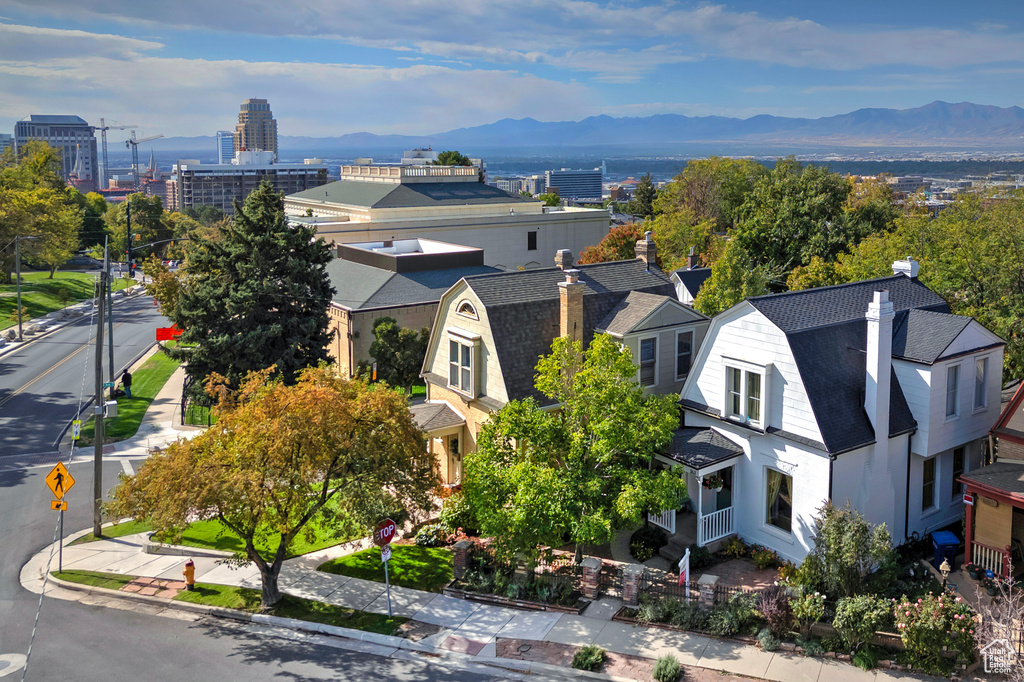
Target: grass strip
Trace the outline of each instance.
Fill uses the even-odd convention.
[[[409,619],[360,611],[336,605],[285,595],[277,605],[269,611],[271,615],[389,635]],[[254,613],[258,612],[261,599],[261,590],[240,587],[198,583],[194,592],[182,591],[176,596],[175,600],[217,607],[242,610]]]
[[[66,271],[55,273],[53,279],[49,279],[48,272],[22,272],[22,306],[27,309],[23,316],[23,324],[32,318],[39,317],[63,308],[83,300],[91,299],[94,295],[94,284],[99,272],[77,272]],[[0,285],[0,330],[16,325],[17,287],[16,283]],[[134,281],[115,277],[112,281],[114,291],[130,286]]]
[[[105,420],[104,443],[113,443],[128,439],[135,435],[148,409],[158,394],[180,363],[168,357],[163,352],[158,352],[151,357],[133,374],[132,397],[122,396],[117,399],[118,409],[118,416],[112,419]],[[95,424],[91,418],[82,428],[79,447],[87,447],[93,444]]]
[[[98,539],[112,539],[149,531],[152,531],[152,525],[148,523],[131,520],[126,521],[104,528],[102,537],[98,538],[91,532],[82,536],[71,543],[67,546],[72,546],[95,541]]]
[[[440,547],[431,548],[414,545],[393,545],[391,559],[389,563],[389,578],[392,585],[440,593],[445,585],[453,580],[453,554],[448,548]],[[371,548],[350,555],[331,560],[319,566],[318,570],[329,573],[359,578],[383,583],[386,579],[378,548]]]
[[[52,571],[51,575],[62,580],[97,587],[118,590],[136,578],[136,576],[92,571],[76,570],[67,570],[63,571]]]

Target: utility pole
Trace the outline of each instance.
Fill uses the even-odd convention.
[[[131,225],[130,204],[130,197],[125,201],[126,213],[126,232],[127,238],[126,257],[127,261],[126,263],[129,275],[134,280],[134,267],[132,261],[132,240],[133,238]]]
[[[104,423],[103,419],[104,405],[102,364],[103,342],[103,321],[105,305],[105,292],[107,281],[107,270],[101,271],[99,286],[97,292],[98,314],[96,340],[95,375],[94,442],[94,476],[93,533],[95,537],[100,537],[102,533],[102,525],[101,504],[103,495],[102,474],[102,459],[104,435]]]
[[[18,341],[23,342],[22,323],[22,309],[21,288],[20,265],[21,261],[20,256],[20,237],[15,237],[16,255],[16,273],[17,295],[17,308],[18,330]]]
[[[111,384],[111,393],[113,393],[113,385],[115,381],[114,350],[113,325],[112,304],[112,278],[110,274],[110,267],[111,261],[109,251],[109,237],[105,237],[104,260],[104,272],[106,273],[107,285],[104,292],[107,299],[107,311],[108,333],[109,338],[108,348],[109,381]]]

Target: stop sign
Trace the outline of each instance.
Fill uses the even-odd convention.
[[[382,547],[389,544],[394,537],[397,530],[397,525],[392,519],[387,519],[379,524],[373,534],[373,542],[378,546]]]

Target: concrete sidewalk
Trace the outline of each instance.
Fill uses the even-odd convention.
[[[419,641],[418,645],[442,652],[456,652],[496,663],[496,637],[580,646],[596,644],[611,652],[654,659],[672,653],[685,665],[775,681],[805,680],[811,682],[861,682],[924,678],[880,669],[868,672],[838,661],[781,653],[767,653],[747,644],[690,633],[635,626],[610,620],[622,603],[608,597],[592,604],[583,615],[519,610],[481,604],[405,587],[391,587],[393,614],[441,627],[440,631]],[[194,558],[197,581],[260,589],[260,575],[252,564],[237,569],[208,551],[182,547],[178,556],[148,553],[146,533],[67,547],[62,551],[64,569],[88,570],[180,581],[185,559]],[[388,608],[385,584],[315,571],[315,564],[353,550],[333,548],[317,554],[317,562],[301,556],[284,562],[279,587],[289,595],[386,615]],[[50,554],[49,546],[27,564],[21,575],[26,588],[39,593]]]

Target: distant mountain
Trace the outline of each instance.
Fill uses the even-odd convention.
[[[604,115],[589,117],[579,121],[543,122],[531,118],[503,119],[493,123],[423,136],[381,135],[365,132],[323,138],[280,136],[279,143],[281,150],[323,154],[334,151],[356,153],[430,145],[435,148],[488,149],[551,146],[579,148],[615,145],[666,145],[682,143],[735,142],[801,144],[919,146],[976,145],[993,148],[1020,148],[1024,142],[1024,109],[1016,106],[1006,108],[962,102],[954,104],[937,101],[921,107],[906,110],[867,108],[841,115],[811,119],[760,115],[745,119],[715,116],[693,117],[673,114],[617,118]],[[167,150],[212,149],[216,143],[212,137],[168,138],[153,142],[154,148]]]

